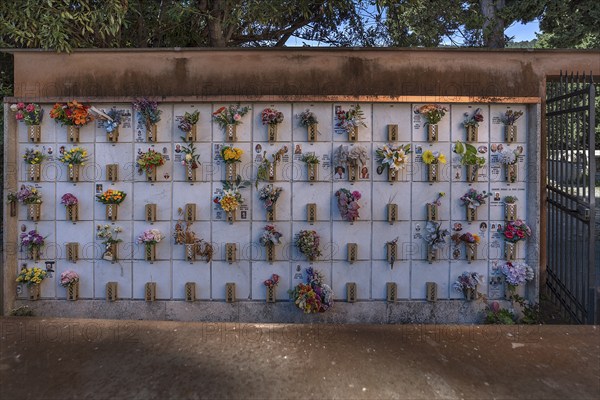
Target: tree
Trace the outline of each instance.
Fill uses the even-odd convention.
[[[564,0],[560,1],[549,1],[543,13],[540,18],[540,29],[544,32],[538,35],[537,47],[544,48],[579,48],[583,49],[588,48],[600,48],[600,29],[598,26],[600,19],[600,2],[596,0]]]

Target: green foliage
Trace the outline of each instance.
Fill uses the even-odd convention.
[[[544,32],[538,35],[538,41],[535,47],[544,48],[563,48],[596,49],[600,48],[600,31],[598,27],[598,21],[600,21],[600,2],[596,0],[564,0],[562,1],[547,1],[547,5],[540,19],[540,29]]]
[[[24,306],[17,308],[10,311],[10,316],[34,316],[34,313],[32,309],[28,306]]]
[[[484,323],[487,324],[494,324],[511,325],[515,324],[515,320],[516,318],[513,313],[506,309],[500,309],[496,311],[486,310],[486,315]]]

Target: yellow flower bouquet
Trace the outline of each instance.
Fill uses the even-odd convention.
[[[47,276],[47,272],[39,267],[34,267],[32,268],[22,268],[22,269],[16,279],[16,282],[20,282],[25,283],[29,287],[35,285],[39,285]]]
[[[236,148],[232,146],[223,146],[221,149],[221,156],[224,162],[226,163],[230,163],[241,162],[241,158],[243,154],[243,150],[239,148]]]
[[[446,158],[444,154],[440,152],[433,152],[429,150],[425,150],[422,156],[422,158],[423,162],[428,165],[435,164],[446,164]]]
[[[85,165],[88,156],[87,152],[88,151],[81,147],[75,147],[66,151],[59,157],[59,161],[69,166],[78,165]]]

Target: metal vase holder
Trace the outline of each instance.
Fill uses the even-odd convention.
[[[30,125],[27,127],[28,131],[28,137],[30,142],[34,142],[39,143],[41,140],[41,126],[39,125]]]

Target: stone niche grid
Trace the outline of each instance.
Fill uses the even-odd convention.
[[[253,183],[242,191],[246,205],[237,211],[235,223],[227,224],[225,213],[216,209],[211,200],[224,178],[224,165],[216,155],[224,140],[224,131],[210,119],[213,112],[225,103],[161,103],[162,118],[158,125],[158,142],[146,144],[144,127],[139,125],[130,104],[93,104],[101,109],[118,108],[127,112],[117,142],[109,142],[101,122],[96,121],[81,128],[79,144],[69,144],[65,128],[48,117],[52,104],[41,101],[45,112],[40,143],[28,142],[27,127],[10,116],[7,121],[18,126],[18,186],[31,183],[21,156],[27,148],[39,149],[49,157],[42,166],[41,181],[35,183],[44,198],[39,222],[28,221],[25,207],[19,204],[18,227],[35,228],[48,239],[41,260],[56,260],[56,273],[42,284],[41,298],[63,300],[66,292],[58,283],[61,271],[72,269],[81,275],[79,299],[104,299],[107,282],[118,282],[119,300],[143,300],[145,282],[156,282],[156,300],[186,300],[185,283],[195,281],[198,300],[226,300],[226,283],[235,282],[237,301],[265,300],[266,290],[262,282],[276,272],[281,278],[276,291],[278,301],[288,300],[287,290],[305,279],[304,269],[311,265],[293,246],[293,236],[302,229],[315,229],[321,236],[323,256],[311,264],[324,274],[339,301],[346,301],[346,283],[356,282],[356,301],[386,301],[388,282],[396,283],[398,300],[426,300],[426,282],[437,282],[439,300],[463,298],[451,285],[463,271],[477,271],[485,277],[478,291],[492,299],[503,299],[503,289],[492,282],[500,275],[496,268],[504,263],[504,244],[496,230],[505,223],[502,199],[509,194],[518,196],[518,216],[537,228],[537,220],[529,220],[529,191],[538,189],[526,180],[539,166],[529,158],[528,135],[533,135],[530,118],[537,118],[525,104],[444,104],[450,110],[439,124],[439,141],[429,144],[422,117],[414,111],[422,104],[396,103],[360,103],[367,127],[360,127],[356,143],[348,141],[348,134],[336,127],[335,111],[339,107],[347,111],[352,103],[241,103],[252,108],[237,128],[237,146],[245,151],[237,173]],[[479,233],[482,238],[475,260],[468,264],[463,244],[458,255],[450,243],[439,255],[439,260],[428,264],[423,234],[427,217],[426,203],[434,201],[438,192],[445,192],[438,215],[443,228],[452,229],[460,223],[464,232]],[[214,245],[213,262],[186,261],[184,246],[174,244],[172,233],[178,218],[178,209],[188,204],[196,204],[194,232]],[[479,107],[484,115],[475,145],[487,162],[474,183],[466,182],[466,170],[452,151],[453,141],[466,141],[466,131],[462,124],[465,112],[472,114]],[[387,173],[376,174],[375,148],[388,143],[389,126],[397,126],[397,144],[412,144],[411,162],[395,182],[388,182]],[[199,109],[200,113],[195,144],[202,163],[195,182],[188,182],[179,150],[184,133],[177,128],[177,116]],[[336,178],[331,154],[339,146],[364,146],[371,157],[355,182],[349,182],[347,168],[342,179]],[[98,224],[123,227],[117,263],[102,260],[99,240],[94,235]],[[152,147],[170,158],[158,171],[157,182],[150,183],[135,171],[135,155]],[[66,167],[57,161],[61,149],[76,146],[87,148],[90,158],[76,184],[68,181]],[[339,187],[362,192],[360,218],[352,224],[341,219],[334,194]],[[105,219],[104,205],[94,201],[99,186],[124,190],[128,197],[119,208],[118,220],[113,223]],[[268,157],[284,145],[289,150],[277,168],[276,181],[254,184],[257,166],[265,150]],[[498,147],[523,148],[518,163],[518,182],[505,183],[504,170],[497,162]],[[158,228],[168,237],[157,246],[156,260],[151,264],[144,260],[143,246],[135,244],[135,237],[147,228]],[[469,223],[459,199],[470,188],[495,194],[478,211],[477,220]],[[276,209],[276,222],[267,222],[266,213],[258,197],[258,189],[269,182],[284,188]],[[440,182],[429,184],[421,155],[424,150],[442,151],[449,161],[442,169]],[[275,262],[266,261],[265,248],[257,244],[266,224],[274,224],[283,235],[283,244],[276,247]],[[261,124],[260,113],[267,106],[284,112],[284,121],[278,127],[278,142],[268,142],[267,127]],[[517,122],[518,142],[506,144],[500,117],[508,108],[526,113]],[[316,142],[309,141],[306,127],[300,127],[295,115],[307,109],[315,113],[319,121]],[[79,221],[67,221],[60,197],[69,191],[79,198]],[[306,165],[299,160],[301,153],[313,152],[321,158],[317,182],[308,182]],[[517,260],[528,260],[538,274],[537,249],[527,241],[518,244]],[[392,269],[387,261],[386,242],[398,238],[398,258]],[[75,264],[67,260],[66,243],[79,242],[79,259]],[[230,264],[225,257],[226,243],[236,242],[236,261]],[[314,223],[307,222],[306,205],[315,202],[318,216]],[[357,243],[357,258],[352,264],[347,261],[347,243]],[[106,177],[107,164],[118,164],[118,179],[113,182]],[[145,204],[156,204],[156,221],[146,222]],[[387,203],[398,204],[395,223],[388,223]],[[18,254],[18,269],[25,263],[32,264],[24,252]],[[17,298],[26,299],[26,289]]]

